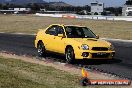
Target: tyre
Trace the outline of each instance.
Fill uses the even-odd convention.
[[[75,60],[75,56],[74,51],[72,47],[68,47],[66,50],[65,55],[67,64],[68,63],[74,63]]]
[[[38,45],[37,49],[38,55],[39,57],[43,57],[46,56],[45,50],[46,52],[44,44],[41,42],[39,42]]]

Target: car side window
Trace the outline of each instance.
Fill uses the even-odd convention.
[[[64,30],[61,26],[57,26],[57,34],[64,34]]]
[[[48,30],[47,28],[46,34],[48,34],[56,36],[57,34],[57,26],[51,26]]]

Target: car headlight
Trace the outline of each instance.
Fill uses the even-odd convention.
[[[89,46],[85,44],[84,44],[81,46],[83,50],[89,50]]]
[[[115,49],[113,45],[110,45],[109,51],[110,50],[114,50]]]

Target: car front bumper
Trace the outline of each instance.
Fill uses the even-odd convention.
[[[92,51],[88,50],[84,50],[80,51],[74,52],[75,54],[75,58],[78,59],[110,59],[114,58],[115,54],[115,51],[96,51],[90,50]]]

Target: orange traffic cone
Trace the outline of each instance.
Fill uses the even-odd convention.
[[[83,67],[82,70],[82,78],[80,82],[80,83],[82,86],[86,86],[90,84],[91,84],[91,83],[88,77],[89,75],[88,76],[88,71],[86,71]]]

